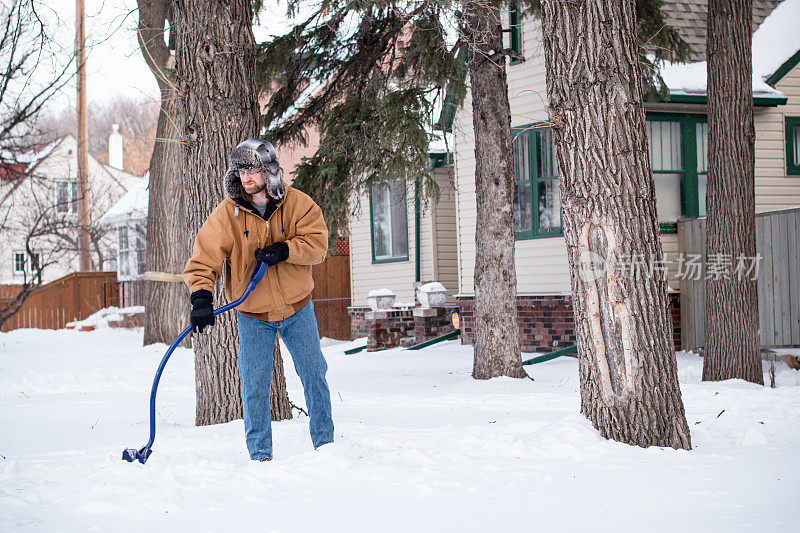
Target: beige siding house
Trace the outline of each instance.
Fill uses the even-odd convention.
[[[393,187],[379,187],[351,201],[352,214],[349,221],[352,307],[367,308],[367,294],[376,289],[389,289],[396,294],[396,306],[415,306],[415,284],[436,281],[440,282],[448,289],[449,299],[454,302],[454,296],[458,288],[457,273],[457,253],[455,195],[452,178],[452,166],[440,166],[432,170],[433,176],[440,188],[441,196],[438,203],[416,201],[414,188],[398,180]],[[417,221],[420,225],[417,239]]]
[[[571,315],[569,271],[560,220],[560,197],[545,106],[546,82],[539,21],[528,18],[521,21],[510,17],[511,27],[520,33],[509,33],[509,46],[515,46],[525,58],[525,62],[509,62],[507,71],[514,149],[517,294],[524,351],[546,351],[575,341]],[[754,1],[754,90],[756,141],[755,193],[758,212],[800,206],[800,174],[797,170],[797,153],[800,149],[800,38],[795,26],[800,17],[800,0]],[[676,223],[679,218],[703,216],[705,208],[705,170],[706,126],[705,63],[666,66],[663,76],[671,92],[670,101],[647,104],[651,154],[663,248],[666,255],[674,323],[678,307],[677,255],[680,251]],[[476,212],[474,142],[470,96],[456,113],[453,123],[458,259],[458,297],[464,328],[462,339],[471,343],[471,301],[474,297]],[[701,2],[667,2],[664,8],[667,17],[693,47],[699,59],[705,56],[705,5]]]

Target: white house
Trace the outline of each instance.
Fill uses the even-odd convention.
[[[0,249],[0,284],[21,283],[25,277],[30,278],[32,262],[26,251],[26,240],[30,242],[32,252],[43,266],[41,282],[46,283],[80,269],[76,243],[78,186],[77,177],[77,140],[70,134],[19,158],[19,173],[5,173],[0,180]],[[91,253],[94,268],[101,270],[115,268],[116,255],[113,240],[96,224],[101,215],[129,189],[140,178],[122,170],[101,163],[89,154],[88,185],[88,199],[90,226],[95,237]]]
[[[146,234],[149,194],[149,173],[140,179],[100,218],[99,223],[102,227],[107,228],[116,238],[116,248],[115,267],[119,281],[128,281],[141,279],[146,267]]]

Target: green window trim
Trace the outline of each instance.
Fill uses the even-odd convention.
[[[372,264],[396,263],[409,261],[408,243],[408,239],[406,239],[406,250],[405,255],[388,258],[376,258],[375,239],[374,210],[373,212],[373,186],[369,187],[370,228],[371,250],[371,254]],[[404,180],[403,183],[405,208],[405,228],[406,236],[408,233],[407,195],[407,188]]]
[[[795,53],[780,66],[770,77],[766,79],[766,83],[773,87],[779,81],[795,67],[800,61],[800,48]]]
[[[707,116],[703,114],[687,114],[647,112],[647,121],[679,122],[681,126],[681,137],[683,166],[681,184],[681,218],[696,218],[700,216],[699,193],[699,176],[704,172],[698,172],[697,135],[696,137],[697,124],[707,123]],[[662,233],[673,233],[672,227],[676,227],[674,223],[660,223]]]
[[[522,53],[522,43],[521,20],[519,7],[516,1],[514,1],[509,4],[509,43],[512,50],[521,55]],[[519,59],[512,57],[510,60],[510,65],[516,65],[523,62]]]
[[[787,175],[800,175],[800,157],[795,156],[800,153],[800,141],[798,141],[799,146],[795,146],[794,139],[795,141],[794,128],[800,128],[800,117],[793,117],[787,116],[785,119],[785,134],[786,152],[785,156],[786,160],[786,169]]]
[[[665,170],[664,173],[681,173],[680,187],[681,205],[681,213],[679,218],[696,218],[700,216],[700,204],[699,177],[708,173],[698,171],[698,158],[697,125],[707,123],[707,116],[702,114],[681,114],[657,112],[648,112],[647,121],[679,122],[681,129],[681,147],[683,170],[679,172]],[[559,228],[545,229],[539,228],[538,182],[556,180],[557,176],[538,178],[538,163],[535,142],[531,141],[527,145],[528,152],[529,172],[526,181],[517,183],[530,184],[531,204],[531,230],[516,231],[516,240],[527,240],[545,238],[563,237],[563,222]],[[512,140],[522,133],[528,133],[548,129],[548,127],[534,123],[518,127],[512,128]],[[659,222],[660,234],[677,234],[677,222]],[[800,116],[796,123],[800,126]]]
[[[516,240],[524,240],[559,237],[563,237],[563,224],[556,228],[540,228],[541,217],[539,210],[539,183],[554,182],[558,183],[558,175],[540,177],[538,156],[536,142],[537,132],[549,130],[549,126],[538,123],[533,123],[511,129],[512,141],[522,134],[530,135],[527,145],[528,172],[525,180],[520,182],[515,178],[515,189],[517,183],[528,185],[530,190],[530,195],[528,199],[530,203],[531,229],[515,232]],[[513,160],[512,165],[517,163]],[[552,165],[555,166],[555,160]]]

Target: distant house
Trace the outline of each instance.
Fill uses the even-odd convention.
[[[134,183],[131,187],[99,220],[99,224],[110,231],[112,238],[116,237],[115,257],[109,267],[113,266],[119,281],[131,281],[141,279],[146,269],[146,235],[149,193],[149,173]]]
[[[33,261],[26,250],[26,240],[30,242],[33,254],[40,265],[46,265],[42,272],[42,282],[46,283],[78,270],[79,261],[76,243],[78,235],[77,200],[79,195],[77,177],[77,140],[70,134],[28,153],[19,155],[15,159],[19,162],[14,169],[5,169],[0,174],[0,249],[0,284],[17,284],[30,277]],[[98,270],[115,268],[116,255],[113,240],[101,230],[97,222],[101,215],[137,181],[139,177],[108,165],[102,164],[89,154],[88,185],[88,200],[90,224],[94,238],[91,254],[94,268]]]

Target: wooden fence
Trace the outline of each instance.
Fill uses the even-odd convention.
[[[322,264],[312,266],[312,273],[315,284],[312,296],[320,336],[342,340],[350,340],[350,318],[347,309],[351,301],[349,255],[329,255]]]
[[[20,328],[61,329],[69,322],[84,319],[95,312],[112,304],[112,300],[119,298],[116,292],[116,272],[80,272],[70,274],[36,289],[29,295],[18,312],[4,323],[0,331],[4,332]],[[6,285],[0,287],[0,307],[4,307],[19,291],[19,286]]]
[[[759,341],[763,347],[790,346],[800,346],[800,242],[800,208],[787,209],[756,214],[756,251],[760,258],[757,278],[759,318]],[[698,349],[705,346],[705,297],[706,257],[705,250],[706,222],[705,218],[679,220],[678,225],[680,251],[688,256],[699,255],[702,263],[701,275],[681,280],[681,340],[683,349]]]
[[[144,305],[142,282],[117,282],[115,272],[83,272],[68,275],[36,289],[27,299],[20,310],[1,327],[0,332],[21,328],[61,329],[69,322],[83,319],[103,308],[113,306]],[[350,304],[350,282],[349,255],[331,255],[322,263],[311,268],[316,285],[312,295],[320,336],[343,340],[350,340],[350,319],[347,309]],[[0,307],[4,307],[6,303],[18,293],[20,287],[16,285],[0,286]]]

